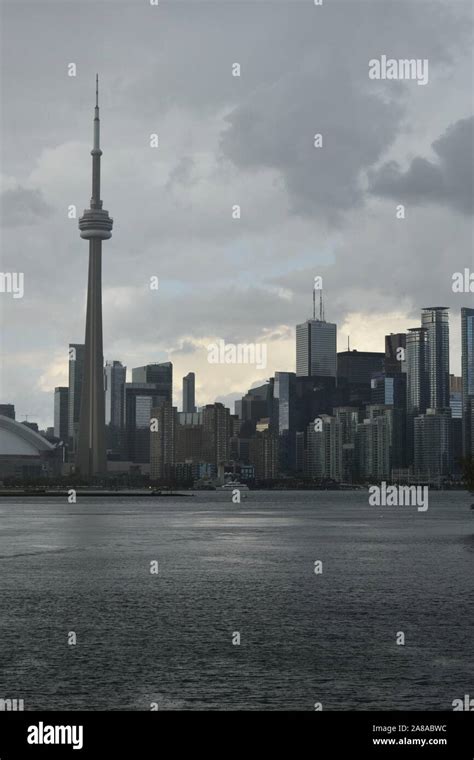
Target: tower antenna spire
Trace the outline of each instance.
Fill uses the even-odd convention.
[[[316,309],[315,302],[315,287],[313,284],[313,320],[315,320],[315,307]]]
[[[99,106],[98,101],[98,86],[99,88],[98,81],[98,73],[96,73],[96,108],[100,107]]]

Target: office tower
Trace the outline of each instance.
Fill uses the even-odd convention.
[[[217,403],[207,405],[202,408],[203,444],[204,461],[216,467],[227,462],[229,453],[230,425],[230,410],[221,403]]]
[[[339,396],[342,394],[336,386],[336,378],[332,377],[296,377],[295,384],[295,390],[294,413],[293,417],[294,427],[297,432],[306,431],[308,424],[321,414],[332,414],[333,407],[339,405]]]
[[[68,417],[68,432],[70,452],[73,456],[77,450],[81,403],[83,381],[84,365],[84,356],[85,348],[84,344],[78,344],[74,343],[69,345],[69,367],[68,390],[68,402],[69,406]]]
[[[367,417],[357,426],[356,439],[357,468],[360,475],[366,481],[379,481],[391,478],[392,464],[393,418],[393,408],[385,405],[369,405],[366,410]]]
[[[107,361],[104,370],[105,400],[105,424],[121,430],[125,423],[125,399],[126,369],[120,361]]]
[[[421,319],[421,326],[426,329],[427,337],[427,367],[429,386],[429,408],[440,410],[449,408],[449,316],[447,307],[430,307],[422,310]]]
[[[389,334],[385,336],[385,373],[390,374],[400,373],[406,371],[405,353],[406,345],[406,333]]]
[[[183,379],[183,389],[182,393],[183,397],[183,412],[192,413],[196,411],[195,400],[195,372],[189,372]]]
[[[175,452],[177,420],[177,408],[173,407],[170,400],[160,401],[159,406],[151,408],[150,443],[150,476],[152,480],[169,480],[174,478]]]
[[[406,460],[408,465],[413,464],[414,454],[414,419],[419,415],[425,413],[429,403],[429,378],[427,366],[427,330],[421,326],[408,330],[406,344],[407,393],[407,435]]]
[[[337,353],[337,376],[338,384],[366,385],[370,386],[372,376],[377,373],[383,372],[384,368],[385,354],[380,352],[365,352],[354,350],[349,350]]]
[[[102,241],[111,238],[113,222],[100,199],[100,166],[102,152],[100,148],[100,127],[98,97],[98,76],[96,82],[96,100],[94,118],[94,140],[92,153],[92,194],[90,206],[79,220],[80,237],[89,241],[89,265],[84,360],[84,373],[82,389],[79,431],[76,461],[76,467],[83,477],[91,477],[106,472],[105,415],[103,361],[102,312]]]
[[[443,410],[428,409],[425,414],[419,415],[414,421],[414,475],[439,485],[440,477],[449,475],[453,468],[452,453],[451,413],[450,408]]]
[[[176,462],[189,462],[194,464],[203,461],[203,436],[202,413],[195,412],[191,413],[182,412],[177,414],[176,439]]]
[[[148,464],[150,460],[150,427],[151,411],[153,407],[157,407],[164,399],[160,396],[154,383],[134,383],[125,384],[125,445],[128,460],[135,463]]]
[[[173,366],[171,362],[165,362],[163,363],[155,363],[132,369],[132,383],[139,383],[154,384],[157,392],[157,396],[164,400],[172,401],[173,370]]]
[[[278,439],[268,430],[256,433],[255,437],[250,440],[249,449],[249,462],[254,468],[254,472],[256,480],[271,480],[276,478],[278,473]]]
[[[283,473],[295,472],[296,462],[296,374],[289,372],[276,372],[274,380],[273,417],[272,432],[279,438],[279,471]]]
[[[13,420],[15,420],[15,408],[13,404],[0,404],[0,416],[4,416],[9,418]]]
[[[66,444],[68,441],[69,419],[69,387],[56,387],[54,393],[54,436],[58,438]]]
[[[337,371],[337,325],[323,320],[312,319],[296,326],[296,376],[301,377],[336,377]]]
[[[463,457],[467,458],[474,457],[474,429],[473,425],[474,413],[474,308],[463,307],[461,310],[461,352],[462,374],[462,445]]]

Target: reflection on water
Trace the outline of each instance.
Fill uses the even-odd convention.
[[[24,698],[26,709],[150,709],[150,702],[158,702],[160,709],[311,709],[318,700],[325,709],[450,709],[453,700],[473,691],[474,663],[469,628],[473,587],[474,513],[469,511],[470,497],[464,493],[433,493],[426,514],[407,508],[368,507],[366,492],[249,492],[245,505],[232,504],[231,494],[203,492],[190,499],[125,500],[92,499],[73,505],[40,499],[2,501],[0,521],[0,665],[1,697]],[[395,645],[398,631],[405,632],[405,646]],[[68,646],[68,632],[76,632],[77,646]],[[150,574],[150,563],[158,560],[159,575]],[[241,646],[232,646],[232,635],[240,632]],[[313,572],[316,559],[323,563],[323,574]]]

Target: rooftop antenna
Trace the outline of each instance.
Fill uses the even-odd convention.
[[[320,321],[324,321],[324,313],[323,296],[323,292],[321,288],[320,295]]]
[[[315,305],[315,288],[313,285],[313,320],[317,319],[316,318],[315,313],[316,306]]]
[[[350,350],[350,337],[348,334],[348,353]]]

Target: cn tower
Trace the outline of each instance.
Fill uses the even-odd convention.
[[[102,241],[110,238],[113,222],[107,211],[103,209],[100,197],[100,173],[101,163],[99,107],[98,102],[98,74],[96,80],[96,100],[94,116],[94,131],[92,155],[92,195],[89,209],[85,209],[83,215],[79,220],[80,237],[89,241],[89,261],[83,381],[80,412],[78,444],[75,464],[82,477],[88,478],[104,474],[107,468],[105,440],[105,415],[104,392],[102,313],[102,286],[101,282],[102,256]]]

